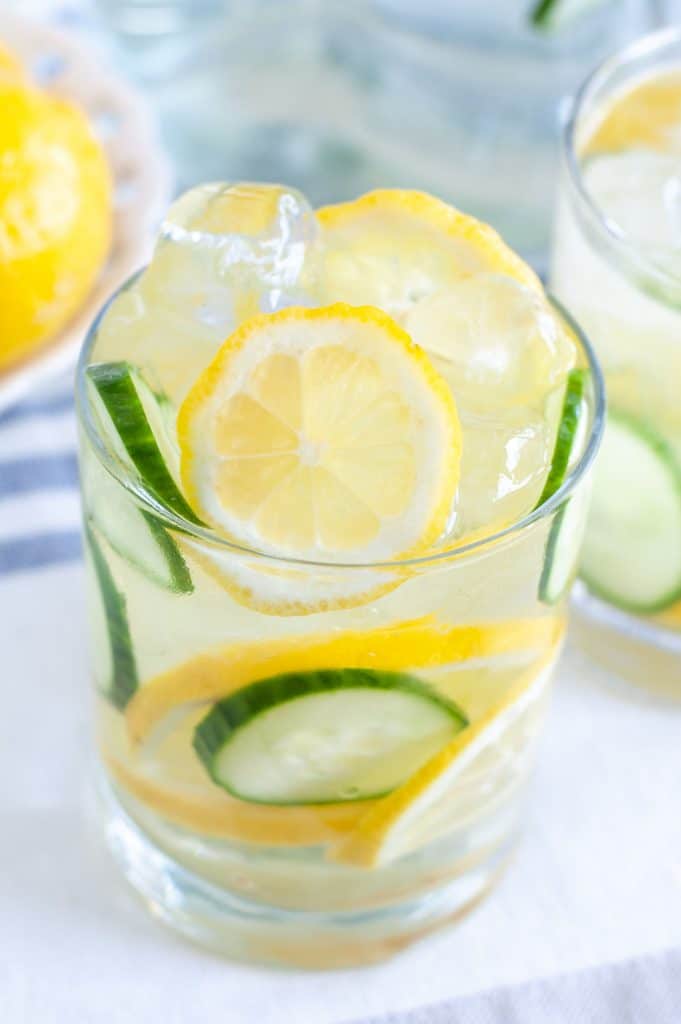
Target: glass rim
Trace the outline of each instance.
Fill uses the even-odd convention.
[[[136,504],[159,519],[163,525],[190,537],[195,541],[221,549],[238,557],[254,558],[274,566],[303,570],[350,571],[377,569],[384,570],[435,566],[449,559],[469,557],[479,554],[495,543],[512,539],[556,511],[573,492],[593,463],[600,443],[605,423],[606,403],[604,378],[593,348],[585,334],[569,313],[552,294],[546,293],[551,304],[575,335],[585,355],[591,377],[594,399],[589,435],[577,463],[567,475],[560,487],[550,498],[524,516],[495,532],[472,541],[430,551],[422,555],[372,562],[332,562],[278,555],[242,545],[221,536],[209,528],[193,523],[152,499],[146,491],[140,491],[118,471],[117,463],[95,424],[86,388],[86,373],[100,324],[113,301],[142,274],[144,267],[132,275],[110,296],[93,321],[81,348],[76,368],[75,397],[77,419],[103,468]]]
[[[575,191],[577,199],[589,218],[590,222],[616,259],[629,272],[636,273],[639,287],[643,284],[639,276],[644,273],[656,290],[661,286],[677,292],[681,284],[678,278],[647,258],[616,224],[607,217],[594,200],[585,185],[578,150],[578,133],[584,113],[596,93],[620,68],[640,59],[650,56],[670,45],[681,44],[681,27],[671,26],[649,33],[619,49],[599,63],[583,82],[573,97],[562,133],[562,150],[570,182]]]

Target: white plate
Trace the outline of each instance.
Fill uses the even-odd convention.
[[[16,52],[36,81],[49,92],[74,100],[86,113],[107,154],[114,181],[114,228],[112,246],[107,263],[82,308],[61,332],[18,364],[0,372],[0,409],[12,404],[45,381],[73,367],[84,336],[99,309],[116,288],[137,268],[148,260],[156,227],[170,198],[171,180],[169,164],[160,147],[156,125],[143,98],[126,83],[103,67],[100,55],[86,49],[82,42],[61,30],[0,12],[0,40]]]

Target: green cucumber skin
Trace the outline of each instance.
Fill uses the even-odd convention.
[[[132,642],[127,617],[126,602],[124,597],[117,588],[109,566],[91,527],[85,524],[85,539],[89,549],[104,607],[111,650],[112,676],[108,689],[103,693],[118,710],[124,710],[138,688],[138,675]]]
[[[157,579],[158,585],[176,594],[191,594],[194,590],[194,584],[188,567],[176,543],[164,526],[158,522],[150,512],[140,511],[148,526],[166,561],[170,575],[168,585]],[[140,571],[144,572],[141,566]]]
[[[556,0],[541,0],[532,7],[530,14],[530,21],[534,26],[542,29],[546,27],[548,21]]]
[[[608,412],[608,420],[621,424],[644,440],[667,467],[676,484],[676,488],[681,504],[681,469],[672,448],[654,428],[631,414],[611,407]],[[681,579],[676,587],[670,590],[658,600],[654,602],[639,602],[623,600],[617,593],[602,585],[592,574],[585,570],[582,563],[579,573],[580,577],[592,594],[624,611],[639,615],[652,615],[664,610],[681,599]]]
[[[562,410],[549,472],[542,492],[536,504],[535,509],[544,504],[563,485],[573,452],[574,442],[580,417],[584,414],[583,403],[589,371],[585,369],[574,369],[568,373]]]
[[[554,20],[554,15],[561,5],[561,0],[538,0],[534,4],[529,13],[529,20],[531,25],[535,28],[542,31],[551,31],[555,29]]]
[[[121,442],[135,467],[149,489],[159,502],[194,522],[198,521],[179,490],[164,461],[135,384],[135,370],[127,362],[95,364],[88,369],[90,379],[104,405]],[[132,563],[153,582],[175,593],[185,594],[193,592],[194,588],[188,567],[174,539],[152,513],[138,509],[144,520],[153,541],[160,550],[168,569],[168,581],[161,579],[157,573],[151,573],[136,559],[112,545],[119,555]]]
[[[557,605],[569,591],[578,571],[578,552],[576,548],[573,570],[566,580],[564,585],[556,593],[552,585],[552,570],[563,530],[563,525],[571,499],[563,504],[557,512],[551,526],[545,549],[543,566],[538,589],[538,597],[541,602],[550,606]]]
[[[448,713],[462,730],[469,724],[468,718],[457,705],[441,697],[429,687],[414,677],[407,674],[367,669],[322,669],[298,673],[292,672],[256,681],[215,704],[194,730],[193,747],[214,783],[239,799],[244,799],[231,789],[215,772],[215,759],[231,735],[259,714],[277,705],[304,698],[314,694],[354,688],[400,689],[431,701]],[[322,805],[333,801],[314,801],[295,801],[295,805]],[[269,802],[249,798],[248,802],[266,804]],[[369,799],[369,797],[359,797],[354,800]],[[279,802],[277,806],[287,805]]]
[[[188,566],[177,544],[169,532],[151,513],[132,506],[131,502],[131,514],[140,517],[149,533],[149,543],[155,544],[159,548],[168,574],[162,576],[148,565],[129,547],[122,543],[113,536],[102,515],[96,508],[91,516],[91,520],[112,551],[120,558],[143,575],[147,580],[164,590],[182,595],[192,593],[195,588]],[[127,495],[120,500],[130,501]]]
[[[567,378],[565,394],[549,472],[544,487],[535,507],[539,508],[557,492],[565,481],[574,451],[574,445],[581,416],[586,415],[584,400],[589,374],[588,369],[578,368],[570,371]],[[550,529],[545,548],[544,559],[538,590],[538,597],[541,602],[551,606],[559,603],[568,591],[577,571],[577,557],[575,557],[575,571],[566,578],[565,584],[556,591],[553,586],[552,573],[570,500],[567,500],[556,512]]]
[[[87,372],[105,406],[110,417],[131,460],[150,493],[157,499],[161,506],[169,508],[179,516],[196,525],[203,525],[189,505],[174,481],[162,457],[134,383],[134,368],[123,362],[92,364]],[[141,422],[145,427],[140,431]]]

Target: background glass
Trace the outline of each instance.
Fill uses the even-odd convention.
[[[642,0],[606,0],[552,35],[531,25],[529,0],[430,2],[413,4],[405,0],[288,0],[97,0],[100,26],[115,37],[124,67],[148,89],[161,114],[166,142],[175,161],[181,189],[202,180],[274,180],[297,186],[317,205],[347,199],[375,187],[404,186],[427,189],[494,225],[514,248],[541,265],[545,255],[557,160],[559,124],[564,101],[602,56],[652,26],[661,15],[656,4]]]
[[[681,421],[677,388],[681,379],[681,277],[678,270],[678,248],[634,242],[594,203],[583,176],[598,155],[582,154],[599,113],[617,93],[628,88],[638,79],[670,70],[681,73],[681,31],[669,29],[639,41],[603,64],[586,83],[578,96],[564,136],[563,168],[555,229],[551,277],[552,287],[592,338],[605,371],[610,415],[630,420],[645,436],[646,430],[678,466],[681,449]],[[576,627],[581,643],[601,661],[632,682],[667,695],[681,697],[681,603],[672,596],[646,614],[636,615],[599,599],[582,584],[576,590],[578,612]],[[638,486],[631,466],[627,484],[617,491],[612,517],[625,522],[632,516],[628,490]],[[672,175],[667,183],[670,236],[673,223],[673,189],[679,180]],[[626,178],[616,178],[614,168],[611,189],[625,186]],[[620,555],[624,564],[628,554],[624,545]],[[641,529],[658,530],[654,521]],[[616,155],[604,157],[614,162],[622,157]],[[639,150],[645,160],[648,150],[644,147]]]

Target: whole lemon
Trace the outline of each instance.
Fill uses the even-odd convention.
[[[0,75],[0,370],[21,359],[28,351],[50,338],[69,320],[87,295],[106,258],[111,242],[111,179],[106,158],[83,113],[72,104],[49,95],[17,79]]]

